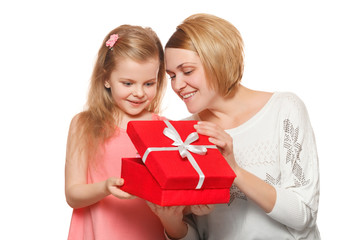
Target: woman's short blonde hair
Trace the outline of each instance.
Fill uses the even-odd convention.
[[[206,14],[194,14],[183,21],[177,28],[166,44],[165,48],[178,48],[195,51],[199,56],[205,70],[209,86],[218,91],[221,95],[226,96],[230,95],[235,86],[241,81],[244,69],[244,60],[243,41],[241,35],[234,25],[227,21],[214,15]]]

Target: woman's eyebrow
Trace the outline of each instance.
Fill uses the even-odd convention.
[[[177,69],[183,68],[183,65],[188,64],[197,64],[193,62],[185,62],[177,66]]]
[[[182,63],[176,67],[176,69],[180,69],[183,68],[183,65],[188,64],[197,64],[194,62],[186,62]],[[166,68],[166,72],[173,72],[171,70],[167,69]]]

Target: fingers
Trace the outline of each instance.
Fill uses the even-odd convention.
[[[200,216],[208,214],[212,212],[215,207],[216,206],[212,204],[210,205],[195,205],[191,206],[191,212],[195,214],[196,215]]]
[[[114,196],[121,199],[131,199],[136,198],[136,197],[128,193],[123,191],[117,187],[111,187],[110,189],[110,193]]]
[[[209,136],[209,137],[208,141],[217,146],[223,156],[234,170],[237,165],[234,157],[233,150],[233,140],[231,136],[221,128],[215,124],[210,122],[201,121],[197,123],[199,124],[194,125],[194,127],[198,133],[204,135]]]
[[[156,213],[162,210],[163,207],[160,206],[149,201],[146,201],[147,204],[154,213]]]
[[[186,215],[190,214],[191,212],[191,206],[185,206],[183,210],[183,214]]]
[[[204,135],[208,136],[213,139],[216,139],[220,141],[228,141],[233,138],[221,128],[215,124],[214,123],[206,122],[198,122],[198,124],[194,125],[194,127],[198,133]]]
[[[227,144],[226,143],[226,142],[215,138],[209,137],[209,142],[215,145],[220,148],[225,148]]]
[[[115,177],[111,177],[106,180],[106,185],[107,189],[110,193],[116,197],[123,199],[131,199],[136,197],[132,195],[123,191],[120,189],[118,188],[124,185],[124,179]]]
[[[117,187],[123,186],[124,182],[124,179],[115,177],[111,177],[107,179],[107,185],[108,187],[113,186],[119,186]]]
[[[222,149],[229,148],[228,151],[232,151],[232,137],[222,129],[220,127],[213,123],[207,122],[198,122],[198,124],[194,125],[194,127],[198,133],[204,135],[209,136],[209,141],[214,144],[218,147]]]
[[[194,127],[197,131],[198,133],[211,137],[217,137],[222,134],[222,131],[216,124],[208,122],[198,122]]]
[[[147,201],[147,203],[151,210],[157,215],[161,217],[170,216],[182,216],[185,206],[161,206]]]

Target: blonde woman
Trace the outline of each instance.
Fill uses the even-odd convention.
[[[184,207],[166,207],[152,206],[153,210],[160,218],[170,239],[207,239],[211,240],[284,239],[320,239],[316,221],[319,197],[319,174],[317,153],[314,136],[305,105],[295,94],[287,92],[266,92],[247,89],[241,82],[244,66],[244,55],[243,42],[239,31],[229,22],[216,16],[205,14],[197,14],[187,18],[178,27],[167,43],[165,49],[166,70],[171,79],[171,84],[174,91],[185,103],[189,112],[193,114],[190,118],[200,121],[196,128],[198,132],[209,136],[209,140],[218,146],[237,176],[231,189],[231,197],[229,203],[212,206],[191,206],[193,214],[187,215]]]

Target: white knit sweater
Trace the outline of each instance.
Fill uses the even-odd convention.
[[[264,239],[268,240],[303,239],[316,240],[320,238],[316,223],[319,198],[319,174],[317,152],[314,136],[305,105],[295,94],[290,93],[276,92],[262,109],[253,117],[243,124],[235,128],[226,130],[233,138],[235,158],[240,167],[254,174],[276,188],[277,198],[273,210],[267,214],[261,209],[236,187],[232,186],[230,200],[228,204],[217,205],[214,211],[206,216],[193,216],[189,221],[189,231],[185,239],[232,240]],[[201,120],[196,114],[187,119]]]

